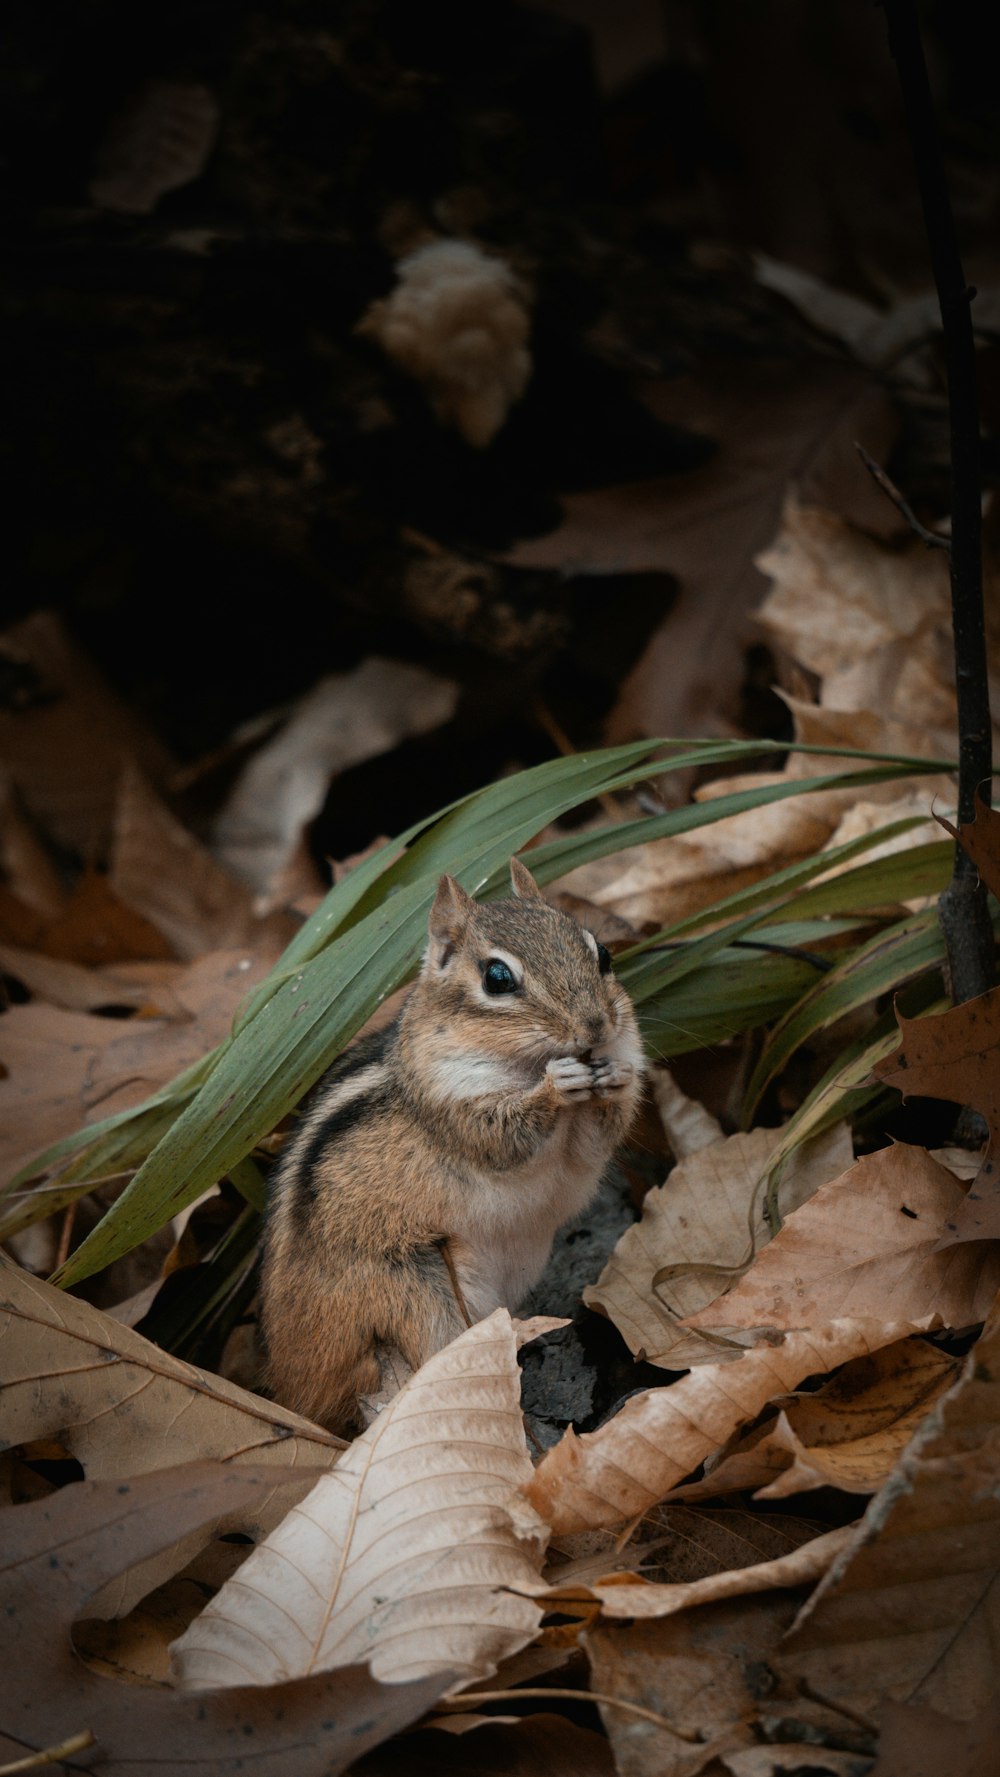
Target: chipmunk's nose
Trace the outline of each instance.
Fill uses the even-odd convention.
[[[575,1041],[581,1059],[586,1059],[592,1047],[605,1039],[608,1033],[607,1021],[601,1014],[589,1018],[581,1019]]]

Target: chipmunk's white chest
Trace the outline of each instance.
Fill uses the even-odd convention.
[[[527,1164],[499,1173],[477,1172],[456,1220],[452,1246],[458,1272],[471,1316],[480,1319],[502,1305],[514,1310],[544,1270],[556,1230],[587,1207],[596,1189],[608,1154],[595,1135],[592,1145],[582,1138],[578,1111],[573,1116],[574,1130],[562,1126]]]

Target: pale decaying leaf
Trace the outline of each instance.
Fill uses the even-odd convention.
[[[584,1301],[613,1320],[635,1356],[674,1370],[721,1360],[719,1341],[688,1329],[680,1322],[717,1296],[729,1272],[735,1272],[766,1244],[770,1234],[761,1182],[781,1132],[759,1128],[718,1140],[679,1161],[664,1184],[646,1194],[641,1219],[622,1234],[596,1285],[584,1291]],[[784,1216],[851,1164],[853,1153],[848,1126],[841,1124],[796,1150],[782,1178],[780,1208]]]
[[[167,1463],[214,1457],[233,1464],[266,1463],[278,1470],[271,1493],[257,1491],[261,1517],[237,1528],[258,1538],[276,1523],[296,1495],[286,1484],[290,1471],[302,1496],[317,1472],[330,1467],[343,1447],[341,1441],[295,1414],[170,1355],[85,1302],[44,1283],[0,1259],[0,1420],[3,1448],[53,1438],[81,1463],[89,1479],[135,1476]],[[183,1565],[195,1550],[178,1546],[162,1570],[129,1575],[124,1593],[114,1601],[118,1613]]]
[[[646,1391],[629,1399],[614,1417],[596,1431],[578,1435],[571,1429],[541,1460],[524,1493],[557,1535],[623,1523],[668,1496],[740,1426],[755,1418],[762,1408],[810,1375],[818,1375],[930,1325],[934,1315],[913,1323],[835,1320],[821,1328],[778,1336],[775,1343],[758,1344],[736,1361],[699,1367],[665,1388]]]
[[[794,1212],[735,1288],[689,1318],[689,1325],[705,1328],[739,1327],[812,1328],[837,1316],[872,1317],[883,1315],[911,1321],[932,1312],[948,1327],[964,1328],[981,1321],[1000,1286],[1000,1250],[995,1243],[971,1242],[940,1252],[934,1250],[947,1220],[955,1215],[966,1196],[960,1183],[922,1148],[898,1144],[865,1157]]]
[[[850,1526],[818,1536],[786,1555],[746,1567],[713,1574],[691,1582],[668,1584],[652,1583],[631,1572],[617,1573],[585,1585],[556,1583],[546,1588],[542,1583],[527,1589],[550,1611],[584,1602],[597,1603],[605,1619],[637,1619],[658,1618],[725,1598],[810,1583],[826,1572],[835,1555],[846,1546],[853,1532]]]
[[[787,1643],[780,1667],[787,1676],[810,1683],[833,1701],[876,1721],[884,1699],[930,1706],[948,1716],[967,1721],[995,1699],[1000,1628],[1000,1321],[995,1317],[966,1359],[961,1378],[926,1418],[887,1484],[871,1502],[851,1541],[802,1612]]]
[[[11,1653],[0,1665],[0,1761],[10,1761],[57,1744],[87,1727],[96,1741],[79,1766],[99,1777],[148,1777],[151,1770],[191,1777],[198,1771],[229,1777],[252,1770],[257,1777],[336,1777],[365,1752],[424,1714],[447,1686],[442,1676],[413,1684],[381,1685],[362,1664],[285,1685],[244,1687],[209,1696],[185,1696],[164,1686],[121,1683],[94,1670],[78,1657],[71,1640],[71,1625],[94,1611],[96,1597],[120,1587],[120,1577],[130,1568],[150,1569],[168,1563],[173,1543],[204,1539],[213,1523],[258,1515],[255,1495],[268,1495],[268,1472],[197,1463],[122,1480],[82,1482],[4,1513],[3,1558],[0,1562],[0,1609]]]
[[[678,1490],[678,1496],[690,1500],[716,1497],[737,1491],[751,1491],[768,1498],[784,1497],[820,1486],[834,1486],[845,1492],[872,1493],[885,1482],[917,1426],[953,1381],[958,1362],[924,1339],[907,1339],[843,1366],[822,1388],[773,1403],[779,1411],[730,1445],[707,1470],[704,1479]]]
[[[484,1676],[503,1657],[532,1640],[539,1622],[539,1608],[512,1589],[538,1576],[547,1529],[519,1494],[531,1474],[522,1427],[515,1341],[509,1315],[500,1309],[430,1359],[352,1446],[337,1466],[254,1552],[175,1646],[177,1678],[184,1688],[211,1689],[241,1683],[273,1683],[370,1659],[373,1675],[399,1680],[447,1669],[470,1678]]]
[[[296,705],[287,721],[246,765],[213,825],[213,853],[243,885],[270,898],[306,829],[322,807],[332,777],[351,766],[388,751],[408,737],[427,733],[450,719],[458,702],[458,684],[417,665],[371,656],[349,672],[325,676]]]

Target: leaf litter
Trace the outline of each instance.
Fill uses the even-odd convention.
[[[768,1193],[771,1161],[788,1128],[722,1133],[736,1123],[737,1069],[713,1109],[680,1106],[658,1070],[655,1094],[676,1162],[584,1298],[617,1326],[633,1357],[660,1369],[533,1463],[523,1441],[513,1334],[504,1316],[478,1324],[381,1404],[368,1430],[344,1453],[336,1439],[207,1369],[185,1363],[78,1297],[4,1264],[1,1337],[7,1548],[3,1580],[24,1655],[4,1675],[0,1749],[8,1760],[73,1739],[84,1723],[98,1742],[93,1768],[145,1772],[150,1744],[176,1770],[575,1769],[768,1777],[802,1769],[909,1777],[961,1745],[971,1777],[996,1727],[996,1309],[1000,1284],[992,1202],[999,1044],[992,998],[931,1018],[899,1013],[901,1052],[877,1066],[881,1082],[979,1109],[990,1127],[982,1171],[909,1142],[855,1158],[842,1121],[796,1153]],[[338,734],[327,682],[256,744],[213,827],[175,814],[177,773],[165,751],[48,614],[7,632],[3,658],[35,687],[0,737],[0,965],[26,999],[3,1016],[6,1176],[82,1124],[162,1089],[218,1041],[299,925],[292,901],[321,883],[304,843],[333,774],[431,730],[455,710],[455,686],[421,681],[392,733],[381,731],[377,698],[360,698],[356,733]],[[607,732],[682,732],[693,702],[701,724],[705,685],[675,660],[705,658],[723,627],[715,708],[728,721],[745,634],[752,621],[768,637],[797,739],[935,757],[954,751],[944,563],[895,538],[867,483],[844,480],[855,429],[887,451],[896,423],[880,378],[903,337],[900,380],[925,392],[935,384],[915,346],[927,324],[926,296],[887,311],[759,255],[754,276],[841,341],[844,361],[815,359],[762,440],[758,424],[762,391],[774,398],[770,366],[722,364],[696,378],[646,391],[661,419],[700,415],[723,448],[689,483],[666,476],[568,495],[563,525],[513,548],[512,559],[593,573],[622,568],[678,575],[681,597],[620,692]],[[951,781],[936,768],[900,791],[825,791],[584,865],[563,889],[642,934],[901,816],[915,823],[870,858],[926,843],[933,799],[950,808]],[[164,194],[203,177],[219,127],[209,89],[160,82],[134,96],[126,130],[108,137],[95,196],[120,213],[151,215]],[[75,1197],[84,1186],[48,1182],[14,1200],[3,1225],[23,1257],[78,1238]],[[540,1690],[599,1698],[603,1733],[564,1715],[495,1717]],[[961,837],[995,893],[996,829],[986,810]],[[756,1527],[726,1544],[702,1502],[736,1495]],[[684,1523],[697,1573],[656,1566],[664,1525]],[[784,1546],[765,1546],[793,1493],[817,1505]],[[773,1088],[771,1122],[802,1103],[802,1081],[790,1069]],[[821,769],[795,753],[770,777],[781,785]],[[734,775],[696,790],[703,803],[762,779]],[[60,847],[92,861],[74,888],[59,860]],[[372,658],[353,677],[383,687],[392,664]],[[919,910],[924,897],[891,897],[886,913]],[[30,1249],[15,1242],[59,1228],[58,1242]],[[300,772],[298,790],[271,801],[274,784]],[[37,1230],[17,1218],[38,1209],[57,1220]]]

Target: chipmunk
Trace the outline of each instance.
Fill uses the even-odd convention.
[[[514,1309],[545,1267],[556,1229],[587,1206],[637,1107],[645,1061],[631,1000],[612,974],[610,955],[591,933],[545,901],[528,869],[511,859],[512,899],[478,905],[450,875],[442,876],[429,917],[429,935],[421,971],[395,1023],[355,1044],[331,1069],[278,1164],[265,1241],[260,1308],[268,1387],[277,1400],[341,1433],[356,1428],[358,1397],[379,1388],[378,1344],[395,1348],[414,1369],[474,1321],[504,1305]]]

